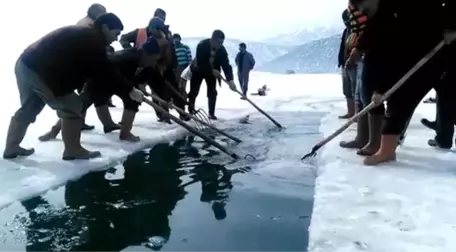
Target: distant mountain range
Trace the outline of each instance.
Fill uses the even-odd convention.
[[[329,37],[333,35],[341,33],[344,27],[338,27],[334,26],[332,27],[318,27],[311,29],[306,29],[298,30],[292,33],[283,34],[279,35],[263,40],[262,42],[270,44],[278,45],[291,46],[298,46],[308,42],[320,39]]]
[[[335,35],[330,37],[316,40],[306,43],[297,47],[285,54],[276,58],[273,60],[258,67],[257,70],[266,72],[281,73],[285,73],[290,70],[294,71],[296,73],[330,73],[337,72],[337,60],[341,36],[339,35]]]
[[[234,60],[236,55],[239,51],[239,43],[244,42],[247,44],[248,51],[252,53],[255,57],[256,65],[259,66],[287,53],[295,47],[291,46],[287,46],[273,45],[265,43],[259,42],[251,42],[238,40],[234,39],[226,39],[224,43],[225,48],[228,52],[230,58],[230,62],[234,65]],[[195,56],[197,44],[205,38],[202,37],[183,38],[183,43],[187,44],[191,48],[193,56]]]
[[[228,52],[231,64],[235,66],[234,60],[238,50],[239,43],[246,42],[248,51],[254,55],[256,62],[255,70],[276,73],[284,73],[292,71],[296,73],[329,73],[337,71],[337,56],[339,47],[341,28],[332,28],[322,28],[311,30],[302,30],[289,34],[285,34],[273,37],[260,42],[255,42],[243,41],[235,39],[226,39],[224,45]],[[193,56],[195,56],[196,46],[204,37],[193,37],[189,38],[184,38],[183,42],[191,48]]]

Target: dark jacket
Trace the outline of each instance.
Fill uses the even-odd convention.
[[[220,71],[222,68],[225,76],[228,81],[233,81],[233,71],[229,61],[228,54],[224,46],[223,46],[217,50],[215,56],[214,60],[213,69],[209,61],[211,54],[212,47],[211,49],[210,39],[204,39],[198,43],[196,50],[196,56],[192,63],[191,68],[192,73],[198,73],[204,76],[213,76],[212,70],[214,69]]]
[[[431,0],[424,0],[418,1],[408,0],[396,1],[381,0],[378,9],[377,13],[370,21],[366,28],[365,33],[361,37],[357,48],[361,49],[369,54],[374,54],[379,56],[390,57],[392,52],[401,52],[400,56],[406,53],[411,54],[412,58],[411,61],[416,61],[417,56],[419,58],[423,56],[433,48],[442,38],[442,27],[441,18],[442,10],[439,1]],[[422,35],[424,30],[426,35]]]
[[[132,48],[132,44],[135,44],[138,34],[138,30],[140,29],[136,29],[132,31],[121,36],[119,42],[122,46],[125,49]],[[169,30],[169,26],[167,25],[163,31],[165,33],[166,37],[170,42],[171,46],[171,50],[174,51],[174,45],[171,31]],[[174,52],[171,68],[172,67],[173,69],[177,68],[178,64],[177,57]],[[149,37],[151,37],[151,34],[146,30],[148,38]],[[142,29],[147,29],[145,28],[140,28]]]
[[[443,37],[443,33],[441,19],[442,10],[439,1],[431,0],[423,0],[417,1],[409,0],[395,1],[381,0],[376,15],[371,19],[359,41],[357,48],[365,52],[365,64],[380,69],[385,73],[394,75],[394,81],[401,77],[441,41]],[[383,93],[392,86],[393,83],[378,81],[373,89]]]
[[[138,49],[134,48],[130,48],[122,50],[116,52],[110,56],[110,59],[114,64],[118,70],[125,78],[131,82],[137,87],[138,84],[141,84],[147,81],[144,77],[137,74],[137,70],[141,65],[141,53]]]
[[[139,84],[144,84],[148,83],[152,86],[157,83],[152,83],[158,78],[162,78],[157,71],[151,68],[152,67],[143,68],[141,64],[141,52],[135,48],[131,48],[118,51],[110,58],[116,66],[119,71],[125,78],[133,83],[137,88]]]
[[[347,58],[346,51],[346,39],[348,31],[348,30],[349,29],[345,28],[342,34],[341,39],[338,56],[338,67],[344,66]]]
[[[133,86],[120,75],[113,64],[108,58],[107,50],[106,49],[108,45],[103,34],[94,28],[72,26],[68,26],[53,31],[25,49],[21,56],[23,63],[35,71],[52,91],[55,96],[62,96],[67,95],[73,92],[77,89],[81,89],[88,79],[92,79],[101,85],[116,85],[116,88],[125,92],[130,92]]]
[[[443,19],[442,23],[443,23],[445,29],[456,31],[456,1],[452,0],[445,0],[443,1],[445,4],[443,8],[443,16],[442,14]]]
[[[138,30],[140,29],[136,29],[132,31],[122,35],[119,41],[119,42],[124,49],[132,48],[133,47],[132,44],[135,44],[138,34]],[[148,37],[150,37],[149,33],[148,35],[147,33]],[[141,28],[144,29],[146,28]]]
[[[238,68],[238,73],[247,74],[254,68],[256,62],[253,56],[250,52],[246,51],[244,52],[240,52],[236,55],[235,62]]]

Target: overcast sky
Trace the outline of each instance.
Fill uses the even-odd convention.
[[[161,1],[153,0],[101,0],[97,2],[106,6],[109,12],[113,12],[119,16],[128,30],[145,25],[153,14],[154,10],[158,7],[165,9],[168,15],[167,23],[171,25],[171,30],[185,36],[208,36],[215,29],[222,29],[228,37],[249,40],[255,40],[276,35],[280,33],[286,33],[305,28],[311,28],[317,26],[330,26],[340,23],[341,10],[347,5],[345,0],[291,0],[271,1],[249,0],[227,0],[223,1],[205,0],[165,0]],[[37,1],[27,0],[17,0],[8,2],[8,8],[2,8],[2,24],[12,23],[13,27],[22,26],[41,32],[52,29],[65,24],[73,24],[85,15],[87,8],[94,1],[82,0],[41,0]],[[23,21],[17,22],[18,15],[26,15]],[[11,15],[15,15],[13,20],[7,21]]]

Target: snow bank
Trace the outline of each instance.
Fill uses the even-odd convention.
[[[380,251],[456,251],[456,220],[454,216],[456,209],[456,183],[454,166],[456,159],[455,153],[436,150],[427,145],[427,140],[433,137],[433,132],[422,127],[418,119],[425,117],[434,119],[435,106],[430,104],[421,104],[413,118],[403,147],[398,150],[397,162],[374,167],[362,166],[362,157],[358,157],[354,151],[341,149],[338,144],[341,139],[351,139],[356,133],[353,126],[344,134],[327,145],[320,153],[319,177],[317,178],[314,208],[310,230],[310,240],[309,251],[353,251],[357,250]],[[343,113],[343,104],[333,105],[332,112],[322,122],[321,131],[326,137],[343,124],[336,116]]]

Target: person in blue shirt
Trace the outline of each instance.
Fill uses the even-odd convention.
[[[179,84],[179,87],[182,93],[185,94],[186,82],[186,80],[185,80],[180,77],[182,73],[183,70],[191,63],[192,59],[192,54],[190,49],[188,45],[182,43],[181,41],[181,37],[179,34],[175,33],[173,36],[173,40],[175,49],[175,53],[177,60],[177,67],[175,72],[176,78]]]

